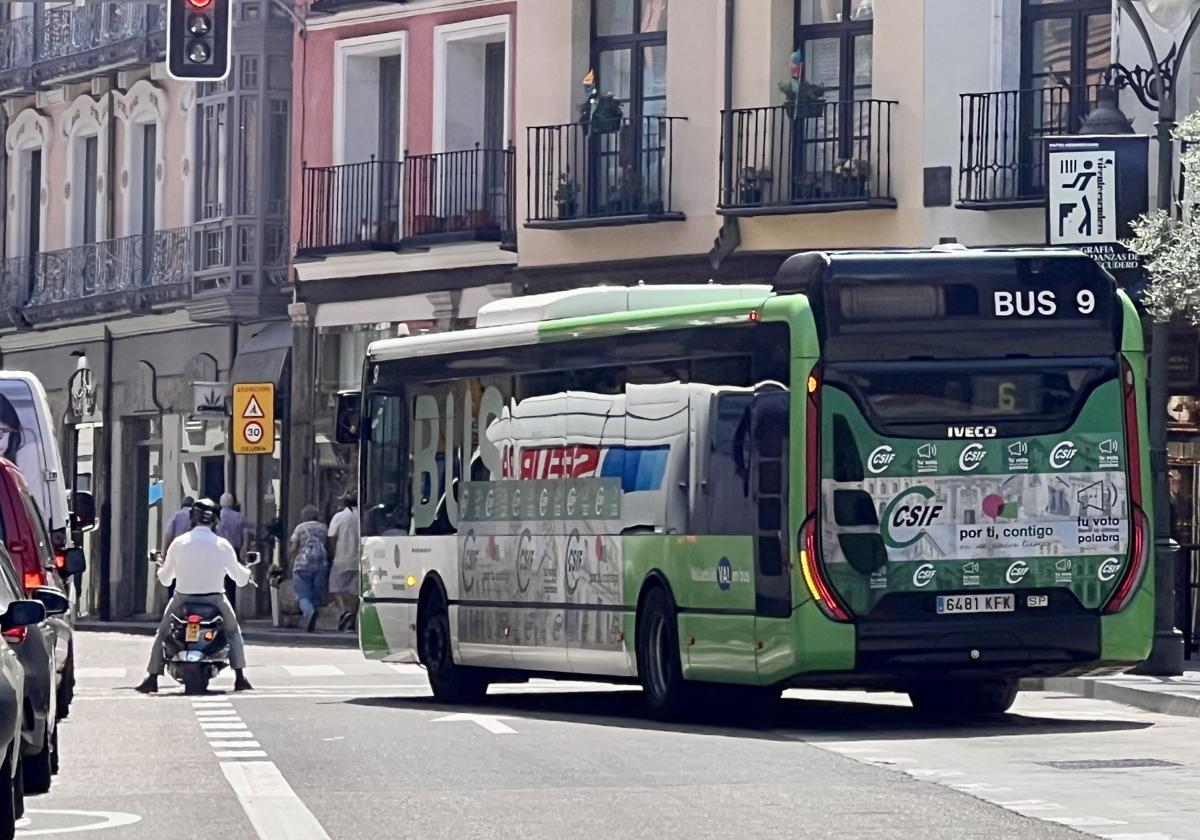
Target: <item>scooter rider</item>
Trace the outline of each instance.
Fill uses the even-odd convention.
[[[152,647],[147,677],[136,689],[143,693],[156,693],[158,676],[164,673],[162,646],[170,631],[172,618],[181,610],[185,602],[205,603],[220,609],[229,646],[230,663],[236,674],[234,691],[246,691],[252,688],[244,673],[245,663],[244,644],[235,611],[224,593],[224,579],[227,575],[239,586],[245,586],[250,578],[250,570],[238,562],[233,546],[214,532],[220,512],[211,500],[196,500],[191,509],[191,530],[173,540],[157,573],[160,583],[165,586],[175,581],[176,590],[165,610]]]

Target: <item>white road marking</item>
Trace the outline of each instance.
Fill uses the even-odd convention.
[[[213,708],[203,707],[194,709],[194,714],[203,719],[215,717],[227,716],[234,712],[231,705],[229,708]]]
[[[249,728],[243,723],[228,723],[224,722],[218,723],[201,722],[202,729],[207,730],[245,730]]]
[[[221,768],[255,830],[260,840],[330,840],[329,836],[312,813],[299,798],[273,762],[267,761],[221,762]]]
[[[126,675],[128,669],[121,667],[75,667],[75,675],[77,679],[123,679]]]
[[[1123,821],[1109,819],[1104,817],[1055,817],[1051,816],[1044,819],[1077,828],[1086,827],[1126,825]]]
[[[345,676],[345,672],[341,668],[330,665],[283,665],[281,666],[291,677],[316,677]]]
[[[516,730],[500,722],[499,716],[494,716],[464,713],[458,713],[434,719],[432,722],[457,722],[468,721],[476,724],[493,734],[516,734]]]
[[[255,749],[261,747],[260,743],[255,740],[232,741],[228,740],[221,741],[209,740],[209,746],[214,749]]]
[[[17,838],[96,831],[135,824],[141,821],[141,817],[133,814],[117,812],[67,810],[27,809],[25,818],[17,824],[22,827],[16,833]],[[26,826],[37,824],[33,818],[39,815],[50,815],[93,818],[99,821],[90,823],[62,828],[30,829]]]
[[[224,759],[244,758],[261,759],[267,758],[267,752],[260,750],[247,750],[245,751],[215,751],[216,757]]]

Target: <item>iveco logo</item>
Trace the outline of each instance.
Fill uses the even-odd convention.
[[[1063,469],[1069,466],[1078,451],[1072,441],[1063,441],[1054,447],[1050,455],[1049,460],[1050,465],[1055,469]]]
[[[935,579],[935,569],[932,563],[924,563],[915,570],[913,577],[913,584],[917,587],[924,587]]]
[[[869,454],[867,466],[870,472],[874,474],[879,474],[883,472],[892,464],[896,457],[894,449],[888,445],[883,445],[878,447]]]
[[[975,470],[983,461],[986,456],[986,450],[981,444],[973,443],[964,448],[959,457],[959,466],[962,471],[967,472]]]
[[[1006,579],[1008,583],[1014,585],[1019,583],[1023,580],[1030,570],[1026,562],[1019,560],[1010,565],[1006,573]]]
[[[949,426],[947,432],[948,438],[958,438],[962,439],[979,438],[993,438],[997,436],[998,432],[997,428],[993,426]]]

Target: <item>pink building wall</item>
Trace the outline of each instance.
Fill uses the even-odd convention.
[[[407,31],[406,134],[408,153],[417,154],[432,152],[434,99],[434,31],[438,26],[489,17],[508,15],[512,19],[507,59],[510,77],[510,133],[516,132],[514,102],[518,81],[515,74],[516,1],[360,23],[351,23],[327,29],[309,30],[305,39],[297,37],[294,44],[292,162],[291,241],[298,241],[303,208],[303,166],[329,166],[333,163],[334,119],[334,50],[338,40],[401,31]]]

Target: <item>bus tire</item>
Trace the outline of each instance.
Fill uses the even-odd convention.
[[[655,585],[645,595],[638,611],[636,638],[638,675],[642,686],[645,709],[651,717],[660,720],[678,719],[689,707],[692,693],[688,682],[683,676],[679,653],[677,611],[665,589]]]
[[[447,605],[439,593],[422,602],[418,624],[419,660],[425,665],[430,686],[435,699],[441,702],[454,704],[478,701],[486,695],[489,683],[484,674],[475,669],[459,665],[453,661],[452,645]]]
[[[957,719],[1002,714],[1012,706],[1018,691],[1017,680],[981,680],[977,681],[934,681],[911,687],[908,692],[911,703],[918,714],[927,717],[941,719]]]

